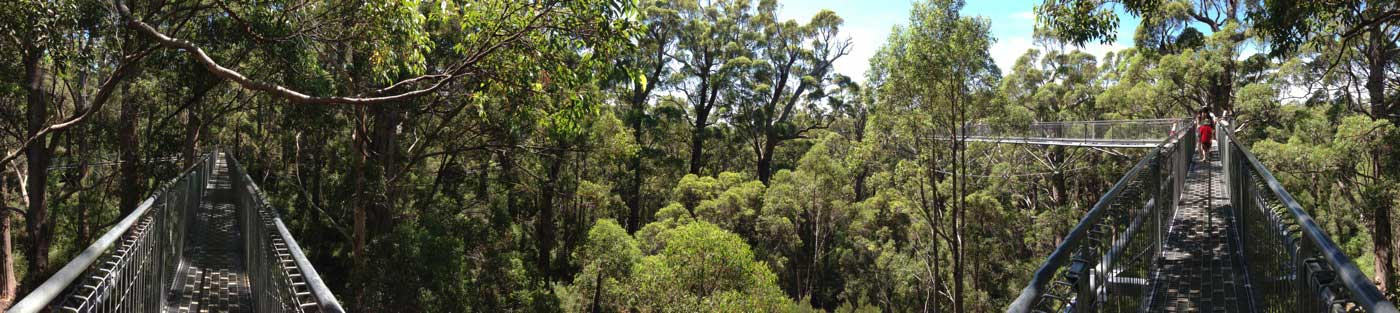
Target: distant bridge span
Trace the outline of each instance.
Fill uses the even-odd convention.
[[[1191,125],[1189,119],[1141,119],[1136,120],[1061,121],[1057,122],[1035,122],[1023,127],[1012,126],[1004,127],[981,124],[969,126],[961,137],[965,141],[1001,144],[1016,144],[1108,148],[1153,148],[1159,146],[1166,140]],[[948,140],[953,137],[944,136],[940,140]]]
[[[1034,137],[998,137],[976,136],[968,136],[963,139],[970,142],[983,142],[999,144],[1021,144],[1055,146],[1087,147],[1108,148],[1153,148],[1161,144],[1162,140],[1153,140],[1149,139],[1139,140],[1088,139],[1082,138],[1056,138]]]

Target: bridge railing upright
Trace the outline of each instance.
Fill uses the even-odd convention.
[[[1225,164],[1228,191],[1236,219],[1234,227],[1238,231],[1244,256],[1249,290],[1260,312],[1397,312],[1395,306],[1386,300],[1378,288],[1335,243],[1259,160],[1236,139],[1234,131],[1225,123],[1217,132],[1217,139]]]
[[[185,220],[190,209],[199,207],[211,176],[216,154],[211,153],[173,179],[158,188],[131,213],[126,216],[76,257],[7,311],[14,313],[41,312],[160,312],[166,300],[169,288],[174,282],[185,239]]]
[[[1171,134],[1138,162],[1110,188],[1070,232],[1066,234],[1062,242],[1041,265],[1017,299],[1008,308],[1007,312],[1139,312],[1146,305],[1154,268],[1169,230],[1179,197],[1183,189],[1194,145],[1195,129],[1190,127],[1172,127],[1164,132]]]
[[[290,233],[274,207],[270,205],[262,191],[236,159],[229,157],[230,176],[234,191],[234,203],[238,206],[240,218],[239,224],[244,235],[245,262],[253,295],[253,305],[256,312],[317,312],[340,313],[344,310],[304,254],[299,245]]]

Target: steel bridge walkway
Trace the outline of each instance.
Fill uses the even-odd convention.
[[[261,190],[243,168],[230,156],[216,150],[203,156],[199,162],[156,190],[153,195],[32,292],[10,308],[8,312],[164,312],[170,313],[209,312],[315,312],[344,313],[338,301],[326,286]]]
[[[1149,139],[1166,133],[1166,137],[1123,175],[1077,223],[1036,271],[1007,311],[1017,313],[1150,312],[1351,312],[1400,313],[1266,167],[1235,136],[1228,120],[1220,120],[1214,133],[1212,153],[1207,161],[1196,158],[1196,130],[1174,122],[1162,133],[1164,122],[1071,122],[1061,126],[1032,125],[1029,132],[1005,132],[1019,136],[1040,134],[1038,139],[1012,143],[1043,144],[1048,140],[1089,142],[1093,140]],[[984,128],[962,133],[1000,142],[1015,136],[997,135],[998,129]]]
[[[1208,163],[1193,157],[1196,165],[1190,170],[1164,245],[1161,262],[1156,270],[1149,306],[1152,312],[1245,312],[1242,303],[1246,297],[1241,285],[1243,271],[1239,266],[1239,255],[1231,227],[1232,223],[1220,162],[1215,152]]]
[[[167,301],[165,311],[182,313],[195,312],[252,312],[249,282],[245,268],[243,247],[239,244],[243,235],[237,221],[236,208],[232,202],[232,183],[229,176],[227,160],[220,158],[215,162],[202,203],[193,215],[177,270],[176,279],[172,292],[175,296]]]

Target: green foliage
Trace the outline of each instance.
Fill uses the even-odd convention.
[[[645,257],[633,269],[639,311],[690,312],[700,310],[767,312],[786,311],[792,304],[776,286],[776,278],[764,263],[753,261],[753,254],[741,238],[705,221],[680,226],[657,235],[657,244],[664,247],[658,254]]]
[[[598,308],[610,312],[622,312],[627,310],[630,291],[628,279],[632,276],[633,267],[643,257],[635,241],[616,221],[609,219],[600,219],[589,232],[588,238],[583,248],[575,252],[573,258],[583,266],[583,270],[576,274],[572,285],[565,289],[565,294],[559,297],[564,300],[564,311],[575,312],[589,311],[596,300]]]
[[[694,217],[694,209],[699,206],[700,202],[707,199],[713,198],[715,194],[721,191],[714,177],[699,177],[693,174],[690,174],[683,177],[672,191],[672,197],[686,209],[691,211],[691,216]]]
[[[1363,0],[1358,9],[1293,1],[1244,1],[1238,7],[1215,1],[1049,0],[1036,7],[1038,44],[1008,69],[998,69],[989,55],[993,42],[990,18],[963,16],[963,0],[919,0],[871,58],[862,83],[834,71],[852,49],[839,11],[822,10],[802,19],[782,20],[778,0],[388,1],[285,1],[127,2],[138,17],[168,35],[188,41],[248,79],[317,96],[382,97],[431,86],[442,77],[457,76],[431,92],[386,103],[342,106],[303,105],[214,76],[187,53],[156,45],[100,1],[11,1],[0,3],[0,57],[0,146],[18,148],[30,131],[86,109],[118,65],[135,54],[131,76],[113,78],[109,104],[84,121],[41,140],[53,163],[77,164],[78,170],[47,173],[48,218],[11,220],[16,252],[38,246],[29,224],[54,229],[48,261],[67,260],[119,216],[123,171],[93,164],[115,161],[196,154],[215,146],[236,154],[271,197],[309,257],[348,309],[358,312],[679,312],[807,312],[999,311],[1014,298],[1037,265],[1141,152],[1058,147],[1013,147],[942,140],[970,124],[1001,128],[1033,122],[1181,117],[1201,107],[1230,108],[1240,137],[1364,270],[1381,272],[1388,260],[1377,248],[1394,246],[1374,230],[1392,223],[1381,214],[1400,206],[1397,113],[1394,4]],[[1120,12],[1140,17],[1135,46],[1096,58],[1088,52],[1054,47],[1115,40]],[[28,155],[0,168],[0,205],[23,208],[18,178],[30,174]],[[134,162],[138,194],[181,169],[179,162]],[[41,278],[23,258],[14,267],[23,280]],[[1242,56],[1255,42],[1272,46],[1271,55]],[[108,133],[130,129],[139,140],[127,143]],[[30,64],[41,70],[37,84],[24,74]],[[30,108],[46,108],[44,116],[30,117]]]

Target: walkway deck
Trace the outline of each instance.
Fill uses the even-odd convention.
[[[248,277],[245,269],[241,233],[237,220],[237,207],[231,203],[232,189],[226,158],[219,157],[217,161],[202,205],[189,221],[184,249],[177,273],[177,282],[167,304],[166,312],[251,312],[252,308]]]
[[[1228,196],[1225,191],[1221,165],[1217,150],[1206,163],[1197,159],[1195,169],[1187,176],[1187,186],[1183,193],[1167,239],[1151,297],[1151,312],[1247,312],[1248,308],[1242,299],[1246,299],[1242,282],[1246,281],[1243,276],[1244,271],[1239,267],[1240,261],[1232,231],[1228,228],[1233,218],[1230,214]]]

